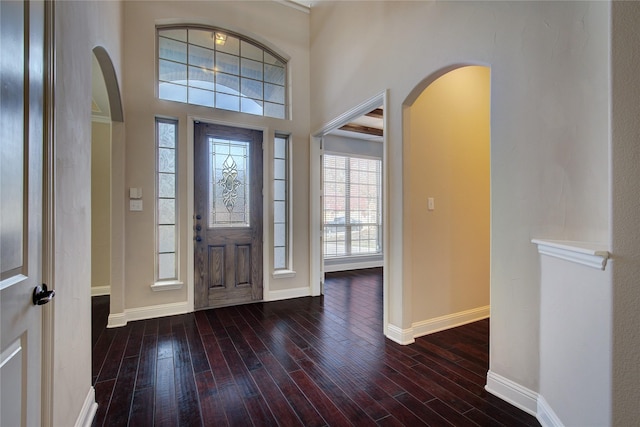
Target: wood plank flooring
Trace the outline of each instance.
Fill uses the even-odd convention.
[[[488,366],[488,320],[419,338],[412,345],[402,346],[384,338],[382,332],[382,276],[380,268],[352,272],[327,274],[325,296],[223,308],[151,320],[131,322],[124,328],[104,329],[109,297],[93,297],[94,324],[93,381],[99,406],[93,425],[98,426],[345,426],[351,425],[410,426],[540,426],[535,418],[484,391]]]

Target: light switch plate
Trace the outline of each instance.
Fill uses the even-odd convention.
[[[142,211],[143,209],[143,204],[142,200],[138,199],[134,200],[130,200],[130,211]]]
[[[435,209],[434,204],[434,198],[430,197],[428,199],[428,209],[429,211],[433,211]]]
[[[129,190],[129,198],[132,199],[141,199],[142,197],[142,188],[131,187]]]

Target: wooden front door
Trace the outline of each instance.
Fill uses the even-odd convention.
[[[262,254],[263,216],[262,195],[262,132],[258,131],[196,122],[194,129],[194,212],[195,309],[233,305],[262,300]]]
[[[0,135],[0,255],[0,426],[38,426],[42,424],[41,403],[42,377],[42,308],[33,303],[34,289],[42,284],[42,210],[44,123],[43,115],[44,53],[44,2],[0,1]],[[48,301],[52,295],[45,292],[40,302]]]

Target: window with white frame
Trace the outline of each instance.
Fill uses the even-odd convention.
[[[274,254],[274,270],[286,270],[290,269],[289,262],[289,174],[288,166],[289,160],[289,137],[282,135],[276,135],[274,141],[273,185],[274,199],[274,213],[273,217],[274,235],[274,242],[273,246]]]
[[[178,280],[177,245],[177,176],[176,172],[177,162],[177,132],[178,122],[174,120],[156,118],[157,168],[157,179],[156,186],[157,190],[156,233],[157,264],[156,273],[158,281]]]
[[[258,115],[285,119],[287,115],[286,89],[287,73],[286,61],[275,53],[262,45],[250,39],[221,29],[201,27],[162,27],[157,29],[158,63],[158,96],[162,99]]]
[[[326,154],[323,156],[324,220],[324,258],[346,257],[356,255],[369,255],[381,253],[381,208],[382,204],[381,171],[381,160],[354,156]]]

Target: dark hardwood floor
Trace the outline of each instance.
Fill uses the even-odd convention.
[[[108,297],[94,297],[93,381],[99,406],[93,426],[222,426],[227,425],[336,426],[359,425],[412,426],[540,426],[535,418],[484,391],[488,366],[488,319],[420,338],[413,345],[401,346],[383,337],[382,330],[382,277],[380,268],[353,272],[328,274],[324,296],[223,308],[164,318],[133,322],[122,328],[105,329]]]

